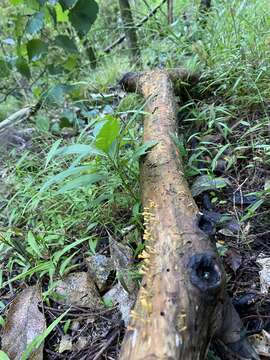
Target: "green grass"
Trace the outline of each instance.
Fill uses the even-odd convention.
[[[53,136],[48,134],[44,138],[44,133],[39,134],[33,141],[33,148],[23,154],[16,163],[12,158],[7,165],[7,176],[5,180],[10,191],[1,226],[1,232],[2,260],[6,252],[13,251],[13,255],[9,257],[3,276],[5,285],[7,280],[30,279],[34,275],[38,277],[49,277],[53,281],[57,275],[62,276],[72,269],[80,268],[80,264],[73,264],[72,259],[78,253],[78,249],[83,247],[86,257],[97,245],[101,236],[107,229],[119,237],[122,229],[129,224],[141,225],[139,209],[138,176],[138,159],[134,155],[139,147],[138,132],[140,126],[139,109],[133,114],[127,114],[127,123],[122,123],[118,117],[109,117],[104,127],[104,118],[95,120],[95,130],[98,135],[81,135],[79,139],[75,139],[71,142],[54,142]],[[82,152],[86,146],[99,146],[100,156]],[[130,105],[130,101],[134,103],[132,95],[129,102],[127,97],[118,107],[122,114],[126,111],[126,104]],[[122,127],[116,129],[115,138],[109,139],[113,132],[110,124],[118,124]],[[56,154],[61,149],[73,150],[70,155]],[[99,182],[91,184],[91,176],[98,173],[100,177],[94,178]],[[82,177],[86,177],[87,182],[81,186]],[[83,147],[77,143],[84,143]],[[54,144],[58,144],[58,148]]]
[[[3,294],[19,287],[21,281],[31,284],[40,282],[47,297],[47,290],[53,288],[54,283],[69,272],[83,267],[82,251],[86,256],[96,252],[108,231],[121,239],[121,230],[132,223],[136,227],[129,240],[136,256],[143,247],[139,234],[142,229],[140,200],[138,156],[134,158],[134,153],[145,150],[140,147],[141,138],[142,100],[136,95],[127,95],[116,107],[114,103],[112,118],[118,122],[120,128],[108,146],[103,140],[115,131],[108,130],[98,139],[104,119],[103,114],[87,118],[88,130],[77,136],[63,138],[60,145],[61,133],[36,130],[32,148],[25,150],[20,156],[12,154],[5,160],[5,193],[0,199],[4,204],[0,216],[0,261],[5,265],[0,271],[0,285]],[[266,0],[235,0],[229,1],[215,0],[204,24],[198,21],[198,1],[177,1],[175,23],[169,27],[166,22],[165,9],[147,22],[139,31],[144,68],[185,66],[201,73],[201,82],[179,107],[179,129],[182,134],[176,141],[185,163],[185,173],[191,185],[197,176],[207,174],[214,178],[222,175],[230,180],[233,191],[240,188],[243,192],[256,194],[258,201],[243,209],[234,207],[228,200],[227,193],[210,193],[210,199],[217,209],[236,215],[241,227],[238,241],[244,245],[251,246],[245,229],[248,223],[269,206],[269,190],[266,170],[270,164],[269,118],[270,3]],[[105,28],[100,36],[93,37],[99,41],[101,60],[97,69],[91,71],[85,66],[74,80],[83,88],[75,98],[69,97],[67,104],[71,108],[84,102],[89,109],[96,106],[87,101],[89,93],[106,91],[111,85],[115,85],[125,71],[136,70],[134,64],[129,65],[125,47],[115,48],[109,56],[101,53],[111,31]],[[106,153],[101,156],[79,151],[78,144],[97,146]],[[0,106],[0,120],[16,109],[18,104],[11,102]],[[50,123],[59,117],[59,109],[47,108],[44,113]],[[58,146],[74,147],[78,150],[70,155],[56,154]],[[90,184],[89,175],[98,174],[100,179]],[[147,13],[146,5],[140,5],[138,15]],[[81,176],[88,176],[88,183],[81,183]],[[102,28],[102,17],[94,27]],[[82,170],[70,171],[79,166],[85,166]],[[71,172],[66,178],[64,171]],[[46,189],[39,191],[46,184]]]

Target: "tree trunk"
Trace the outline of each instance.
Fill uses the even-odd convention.
[[[211,6],[211,0],[201,0],[200,7],[200,12],[203,12],[201,13],[205,12],[209,11],[209,10]]]
[[[168,23],[169,25],[173,23],[173,0],[167,0],[167,9]]]
[[[144,260],[143,270],[144,276],[138,296],[124,340],[120,356],[120,360],[151,360],[162,359],[200,360],[205,358],[211,339],[217,339],[229,350],[225,353],[233,352],[236,345],[237,353],[245,351],[248,356],[242,359],[259,359],[242,336],[242,324],[226,293],[225,274],[215,247],[210,240],[199,228],[199,211],[192,197],[183,173],[183,168],[180,157],[171,135],[177,133],[176,101],[173,91],[172,81],[194,81],[197,77],[190,77],[185,70],[173,70],[169,72],[159,70],[138,74],[129,73],[120,81],[127,90],[140,92],[147,101],[146,109],[147,115],[144,120],[144,142],[151,140],[158,142],[142,160],[140,169],[145,228],[144,239],[147,246],[141,256]]]
[[[125,29],[125,34],[130,52],[132,61],[140,65],[141,60],[140,59],[140,50],[138,46],[138,43],[136,30],[133,19],[131,9],[129,2],[129,0],[119,0],[119,4],[121,15],[122,21],[124,25]]]

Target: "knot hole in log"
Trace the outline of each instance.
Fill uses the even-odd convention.
[[[220,268],[217,262],[215,254],[210,252],[195,254],[191,256],[188,265],[191,283],[201,291],[205,295],[211,297],[215,295],[221,291],[222,287],[222,273]]]

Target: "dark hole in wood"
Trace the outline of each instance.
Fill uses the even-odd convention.
[[[188,265],[190,274],[190,280],[192,284],[198,288],[203,292],[209,294],[207,295],[216,294],[220,290],[221,286],[221,271],[216,261],[214,253],[209,252],[205,252],[207,253],[202,253],[191,256],[190,260]]]

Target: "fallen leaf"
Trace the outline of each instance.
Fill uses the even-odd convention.
[[[229,249],[226,253],[226,261],[227,263],[234,272],[236,273],[237,269],[238,270],[242,263],[242,257],[240,253],[237,250],[233,249]]]
[[[191,192],[193,197],[197,196],[205,191],[212,190],[217,190],[231,185],[231,182],[226,178],[219,177],[217,178],[213,178],[207,175],[202,175],[197,178],[194,182],[191,188]]]
[[[249,337],[249,339],[253,345],[256,351],[260,356],[264,356],[265,357],[270,358],[270,334],[266,331],[264,330],[263,329],[261,334],[256,334]]]
[[[262,268],[262,269],[259,273],[260,277],[261,293],[266,294],[268,293],[270,286],[270,259],[269,257],[265,257],[264,254],[260,254],[257,259],[256,261]]]
[[[63,335],[60,342],[58,351],[59,353],[63,353],[65,351],[71,351],[73,346],[72,345],[72,338],[68,335]]]
[[[259,299],[259,297],[257,297],[256,293],[247,293],[243,295],[242,295],[239,297],[233,298],[233,300],[232,301],[235,308],[239,314],[243,314],[247,312],[247,310],[255,304]]]
[[[265,191],[269,191],[270,189],[270,178],[266,178],[265,180],[264,189]]]
[[[226,228],[223,228],[221,229],[217,232],[227,237],[236,237],[238,236],[234,234],[230,229]]]
[[[38,305],[41,300],[41,294],[37,287],[29,287],[21,292],[14,300],[10,306],[7,316],[7,319],[4,327],[2,331],[2,348],[12,360],[20,360],[24,351],[25,351],[27,347],[37,336],[42,334],[46,327],[46,324],[44,316],[38,309]],[[43,360],[43,343],[39,348],[34,350],[28,360]]]
[[[79,351],[83,349],[88,343],[89,345],[89,343],[91,339],[88,338],[83,336],[79,336],[77,342],[76,340],[75,347],[77,351]]]
[[[99,294],[93,281],[90,276],[87,272],[79,272],[75,273],[72,273],[66,276],[63,280],[59,282],[55,292],[63,298],[60,301],[68,305],[74,305],[87,307],[92,308],[97,308],[101,306],[101,300]]]

